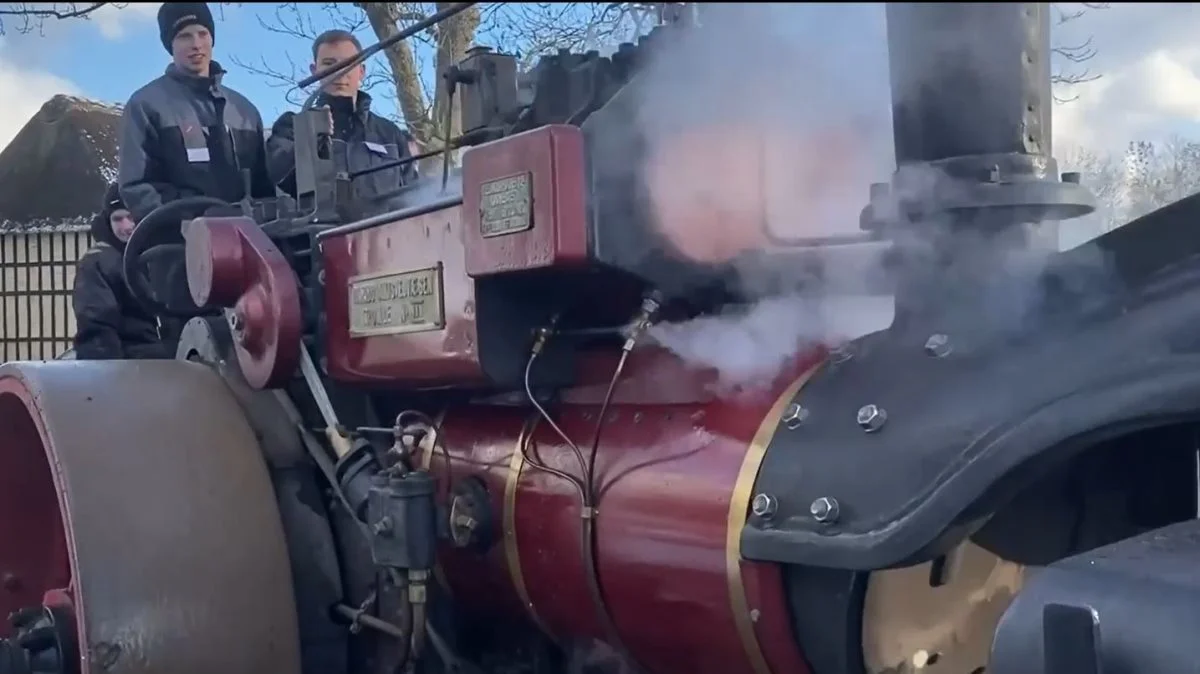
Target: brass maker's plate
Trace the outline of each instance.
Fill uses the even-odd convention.
[[[440,329],[445,325],[443,299],[442,269],[440,264],[433,267],[403,272],[385,272],[352,277],[349,282],[349,333],[352,338],[426,331]]]
[[[481,185],[480,216],[480,233],[484,238],[501,236],[529,230],[532,226],[532,184],[531,173],[525,172],[520,174],[486,182]]]

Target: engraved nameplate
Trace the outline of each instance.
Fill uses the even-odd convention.
[[[409,272],[372,274],[351,278],[349,284],[349,330],[351,338],[436,330],[444,326],[443,292],[441,265]]]
[[[532,228],[532,199],[531,174],[528,172],[483,183],[481,187],[480,232],[483,237],[495,237],[528,230]]]

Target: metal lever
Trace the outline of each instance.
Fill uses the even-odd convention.
[[[300,371],[311,393],[320,413],[326,424],[325,432],[328,440],[336,455],[339,459],[349,453],[351,446],[349,438],[343,433],[332,404],[307,347],[301,347]]]

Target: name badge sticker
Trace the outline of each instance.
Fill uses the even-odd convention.
[[[365,145],[369,151],[377,154],[386,156],[388,153],[387,149],[384,145],[368,141],[366,141]]]
[[[210,155],[207,147],[202,147],[200,148],[187,148],[187,158],[189,163],[193,163],[210,162]]]

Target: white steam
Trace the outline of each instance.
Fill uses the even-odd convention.
[[[718,389],[724,393],[740,388],[754,389],[758,385],[770,384],[803,344],[852,338],[885,327],[890,320],[892,308],[890,298],[862,296],[836,299],[817,296],[785,295],[763,299],[736,314],[703,317],[683,323],[657,325],[651,328],[650,335],[658,343],[686,361],[713,368],[719,374]]]
[[[826,237],[859,234],[859,213],[868,202],[871,182],[889,182],[894,166],[886,30],[882,5],[715,5],[703,5],[702,28],[663,35],[654,42],[637,90],[635,127],[648,146],[642,176],[655,223],[678,253],[711,263],[756,259],[737,268],[739,287],[757,301],[754,306],[681,324],[656,326],[649,335],[686,361],[717,371],[721,386],[739,389],[768,383],[805,344],[838,342],[888,327],[895,311],[891,297],[852,294],[856,284],[830,278],[882,273],[881,255],[863,252],[870,261],[841,269],[846,246],[819,249],[831,273],[815,284],[800,264],[782,268],[739,253],[787,249]],[[959,278],[972,278],[940,301],[950,328],[970,332],[1019,326],[1039,294],[1035,273],[1005,274],[1016,266],[1044,266],[1048,253],[1014,248],[1014,254],[992,254],[987,260],[954,260]],[[932,168],[906,167],[906,179],[892,188],[895,201],[928,199],[935,187],[947,188]],[[990,313],[980,322],[978,307],[987,306]]]
[[[790,241],[859,234],[859,212],[867,204],[869,184],[887,180],[893,167],[887,69],[882,6],[772,5],[704,5],[702,28],[660,38],[643,75],[636,106],[636,127],[649,144],[643,175],[657,225],[676,249],[696,260],[727,262],[742,252],[783,247]],[[769,381],[805,343],[851,338],[889,325],[893,303],[885,297],[843,297],[808,286],[803,295],[795,293],[804,269],[782,270],[748,266],[737,270],[742,288],[762,300],[744,311],[653,328],[650,336],[688,362],[715,369],[724,384],[740,388]]]

